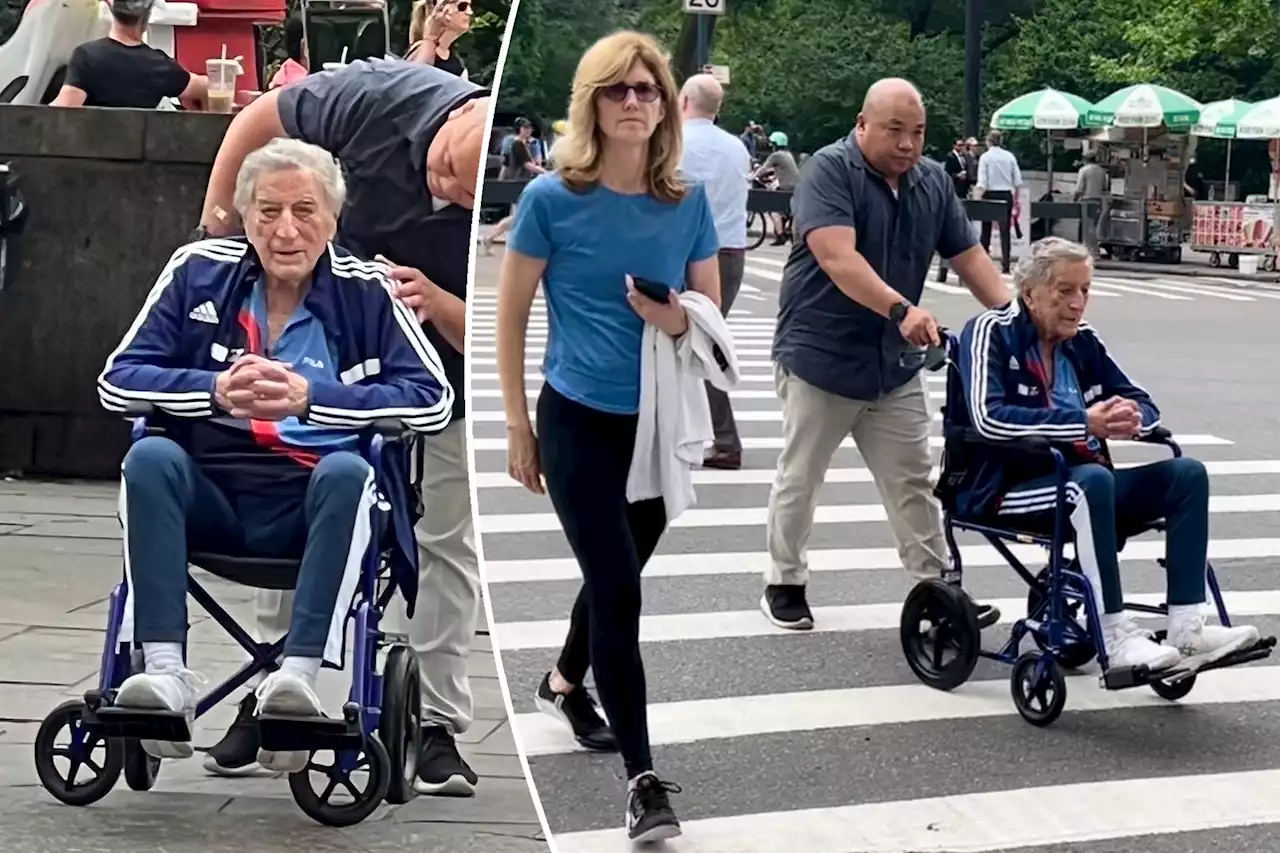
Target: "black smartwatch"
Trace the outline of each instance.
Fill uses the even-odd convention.
[[[904,299],[894,304],[889,311],[888,318],[895,324],[901,324],[912,305],[908,300]]]

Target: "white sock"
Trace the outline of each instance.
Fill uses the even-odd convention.
[[[284,658],[281,663],[280,671],[300,678],[309,686],[314,687],[323,661],[319,658],[306,658],[289,656]]]
[[[1103,613],[1101,617],[1101,623],[1104,628],[1109,628],[1118,625],[1124,621],[1127,615],[1125,610],[1115,613]]]
[[[184,667],[184,662],[182,654],[182,644],[178,643],[158,642],[146,642],[142,644],[147,673],[172,672],[181,671]]]

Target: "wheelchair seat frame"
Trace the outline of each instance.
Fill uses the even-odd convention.
[[[941,477],[947,477],[947,454],[953,438],[962,446],[982,446],[1051,458],[1056,478],[1057,498],[1049,534],[997,526],[986,520],[958,518],[944,499],[943,528],[952,558],[952,568],[942,578],[919,581],[907,596],[901,616],[900,639],[909,667],[924,684],[943,691],[954,690],[968,680],[980,658],[1011,664],[1011,692],[1016,709],[1024,719],[1036,726],[1050,726],[1065,709],[1067,688],[1063,669],[1078,669],[1096,659],[1100,668],[1099,683],[1107,691],[1147,685],[1164,700],[1177,701],[1190,693],[1200,673],[1268,658],[1276,644],[1276,637],[1262,637],[1252,646],[1196,668],[1153,671],[1144,665],[1133,667],[1109,667],[1093,586],[1075,559],[1066,558],[1065,547],[1072,540],[1065,490],[1071,473],[1063,450],[1044,439],[991,440],[973,429],[954,426],[947,417],[954,400],[963,405],[964,395],[954,393],[960,380],[952,356],[958,340],[943,329],[944,345],[924,352],[923,367],[932,371],[946,369],[946,403],[942,409],[945,436]],[[974,602],[962,589],[963,557],[954,535],[957,528],[981,535],[1029,586],[1026,616],[1014,620],[1008,640],[996,651],[984,650]],[[1035,575],[1013,551],[1009,543],[1038,546],[1048,552],[1047,566]],[[1214,569],[1206,563],[1206,591],[1223,626],[1232,626]],[[1168,447],[1175,459],[1182,453],[1169,431],[1159,427],[1139,441]],[[1126,611],[1167,616],[1167,606],[1125,601]],[[1165,528],[1162,520],[1123,533],[1122,540]],[[1039,650],[1021,652],[1022,641],[1029,635]],[[1165,630],[1155,632],[1157,643],[1164,639]],[[1083,606],[1084,624],[1077,618]],[[956,655],[944,662],[948,650]]]
[[[360,584],[346,617],[352,623],[351,686],[339,718],[313,718],[261,715],[256,718],[264,750],[312,752],[306,769],[290,775],[289,786],[299,809],[321,824],[338,827],[356,825],[370,816],[384,801],[401,805],[413,798],[421,733],[421,691],[417,656],[403,635],[382,632],[379,625],[398,588],[389,580],[385,542],[390,506],[381,494],[371,511],[374,534],[363,562]],[[115,696],[126,678],[145,669],[141,645],[120,640],[128,589],[123,578],[109,596],[107,628],[96,687],[58,706],[43,721],[35,741],[35,764],[41,784],[56,798],[67,805],[86,806],[108,795],[122,773],[130,789],[141,792],[153,788],[162,762],[142,751],[140,740],[191,741],[192,732],[183,713],[115,707]],[[204,716],[258,674],[276,670],[286,641],[257,643],[188,570],[188,594],[249,656],[249,662],[198,700],[194,718]],[[219,578],[260,589],[293,589],[300,561],[192,552],[188,562]],[[375,483],[383,483],[384,449],[388,443],[407,439],[411,431],[397,420],[380,420],[362,434],[362,455],[374,470]],[[132,442],[164,433],[150,404],[133,404],[127,409]],[[331,765],[316,764],[314,752],[332,750],[336,757]],[[77,783],[76,776],[84,765],[98,773],[92,781]],[[351,794],[351,803],[335,804],[330,800],[338,787]],[[320,792],[312,785],[311,772],[323,773],[329,781]],[[360,791],[352,777],[359,770],[367,774],[367,785]],[[58,736],[70,729],[70,745],[57,746]],[[70,767],[64,774],[53,759],[66,758]],[[387,648],[382,670],[378,670],[378,653]],[[102,760],[92,758],[99,746],[105,751]]]

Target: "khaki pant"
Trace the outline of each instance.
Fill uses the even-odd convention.
[[[469,486],[465,420],[456,420],[439,434],[424,439],[423,499],[426,510],[415,531],[419,549],[419,592],[414,619],[407,620],[403,598],[395,597],[387,613],[387,631],[406,633],[419,658],[425,724],[443,726],[458,735],[468,729],[473,719],[473,701],[467,671],[467,658],[477,627],[480,610],[480,582]],[[257,626],[261,642],[275,642],[287,632],[293,603],[292,591],[259,590],[256,603]]]
[[[851,435],[872,475],[885,508],[903,565],[917,579],[940,577],[951,565],[942,526],[941,508],[932,494],[929,409],[923,376],[919,374],[903,386],[874,401],[854,400],[825,392],[797,378],[779,365],[775,365],[775,390],[782,403],[784,444],[768,506],[767,543],[772,563],[765,575],[767,584],[802,585],[808,582],[807,544],[811,534],[818,495],[833,456],[844,438]]]

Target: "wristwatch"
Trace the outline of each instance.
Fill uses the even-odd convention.
[[[902,299],[891,307],[889,311],[888,318],[895,324],[901,324],[912,305],[908,300]]]
[[[196,242],[206,240],[211,236],[207,228],[202,224],[195,227],[188,235],[187,242]]]

